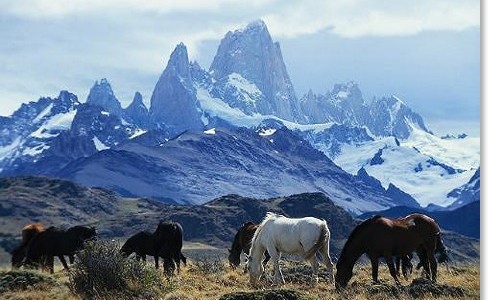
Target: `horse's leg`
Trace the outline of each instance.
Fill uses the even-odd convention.
[[[402,261],[402,273],[404,278],[407,279],[410,274],[412,273],[413,265],[411,262],[411,258],[407,255],[408,256],[404,256],[401,261]],[[397,272],[398,273],[398,269]],[[398,274],[396,275],[398,276]]]
[[[46,262],[51,273],[52,275],[54,272],[54,256],[49,256],[46,258],[47,260]]]
[[[333,283],[334,281],[334,266],[330,257],[329,248],[329,241],[328,241],[319,249],[322,259],[322,261],[325,265],[330,275],[329,274],[330,282]]]
[[[372,278],[374,283],[378,283],[378,257],[376,256],[370,256],[370,258],[372,269]]]
[[[399,279],[398,279],[394,264],[392,255],[388,254],[384,256],[391,275],[394,279],[397,285],[398,284],[399,286],[400,282]]]
[[[313,282],[315,284],[317,284],[319,280],[318,273],[319,263],[316,255],[314,255],[310,260],[311,268],[312,266]]]
[[[395,267],[397,276],[399,276],[400,272],[400,263],[402,259],[400,256],[396,256],[395,261]]]
[[[58,255],[58,257],[62,264],[65,270],[69,270],[68,264],[67,263],[63,255]]]
[[[180,272],[180,253],[178,252],[179,253],[175,253],[174,256],[174,260],[176,263],[176,270],[178,275]]]
[[[159,255],[156,254],[154,257],[155,263],[155,268],[158,269],[159,269]]]
[[[272,247],[271,248],[267,250],[273,262],[274,270],[274,283],[277,284],[285,284],[284,280],[279,264],[279,260],[281,255],[280,252],[278,252],[276,248]]]
[[[437,277],[437,262],[435,256],[434,251],[427,251],[428,262],[429,268],[429,273],[430,277],[429,277],[435,284]]]
[[[74,255],[70,254],[72,255],[69,255],[69,260],[70,264],[73,264],[74,262]]]

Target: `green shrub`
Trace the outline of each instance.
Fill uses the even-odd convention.
[[[106,241],[96,241],[94,242],[89,242],[84,249],[77,256],[75,263],[71,268],[69,274],[69,284],[72,291],[84,299],[159,299],[172,289],[170,283],[163,277],[159,271],[143,262],[139,262],[134,259],[123,257],[119,252],[120,246],[114,242]]]

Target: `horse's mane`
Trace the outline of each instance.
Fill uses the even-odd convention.
[[[260,234],[264,225],[269,221],[273,219],[275,219],[283,216],[272,212],[267,212],[265,217],[261,223],[259,225],[253,236],[252,241],[252,245],[254,245],[254,243],[257,238]]]
[[[354,229],[349,236],[343,248],[343,252],[346,248],[347,250],[350,246],[350,245],[358,233],[375,221],[379,218],[383,217],[379,215],[376,215],[372,217],[366,220],[365,220],[355,227]],[[343,256],[341,255],[340,255],[339,259]]]

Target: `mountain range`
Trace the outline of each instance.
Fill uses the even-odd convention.
[[[145,104],[141,94],[136,91],[131,105],[123,109],[106,78],[94,83],[85,103],[81,103],[74,94],[62,90],[57,98],[44,98],[23,105],[10,116],[0,118],[0,176],[44,175],[69,179],[88,186],[102,186],[126,196],[150,197],[172,203],[202,203],[229,193],[262,198],[316,191],[324,192],[336,203],[354,214],[401,205],[415,207],[432,203],[445,206],[455,203],[467,203],[479,200],[479,185],[467,184],[479,167],[479,144],[467,138],[445,140],[437,137],[427,128],[422,117],[394,95],[375,98],[369,103],[365,100],[357,83],[336,84],[330,92],[318,94],[311,91],[302,97],[297,97],[285,65],[279,43],[273,41],[263,21],[254,21],[244,28],[228,32],[222,40],[209,70],[203,69],[197,62],[189,60],[186,46],[181,43],[176,46],[152,93],[149,108]],[[465,147],[461,150],[452,151],[462,143]]]

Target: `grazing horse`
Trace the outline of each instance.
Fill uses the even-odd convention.
[[[425,265],[428,275],[435,283],[437,274],[437,264],[434,255],[438,238],[440,234],[440,229],[436,222],[431,218],[422,214],[411,214],[404,218],[400,219],[390,219],[379,216],[375,216],[369,219],[364,221],[355,228],[350,235],[342,251],[336,266],[337,270],[335,278],[337,289],[345,287],[352,276],[352,270],[355,263],[362,254],[366,253],[370,259],[372,267],[372,277],[374,282],[378,282],[378,261],[379,257],[384,257],[386,261],[391,275],[395,280],[399,284],[392,256],[403,257],[415,251],[425,251],[427,263]]]
[[[55,227],[51,227],[33,237],[27,248],[26,259],[25,265],[36,266],[42,257],[46,257],[50,263],[49,268],[50,273],[54,272],[52,261],[54,256],[58,256],[64,268],[68,270],[69,268],[63,255],[73,256],[78,251],[82,249],[85,241],[96,238],[96,232],[94,228],[82,226],[74,226],[67,230],[63,230]]]
[[[181,252],[183,241],[183,230],[182,226],[178,223],[174,222],[165,222],[161,221],[158,226],[154,234],[155,243],[158,255],[155,256],[156,266],[158,268],[158,257],[163,257],[163,265],[164,273],[168,276],[172,276],[174,272],[176,261],[177,268],[179,271],[180,261],[181,259],[185,264],[186,260],[181,254]]]
[[[17,247],[11,252],[12,256],[11,261],[12,269],[16,269],[21,267],[25,258],[28,244],[34,236],[41,232],[45,230],[45,228],[42,224],[38,223],[33,223],[35,224],[30,224],[23,227],[22,232],[22,239],[21,244]]]
[[[311,217],[299,218],[290,218],[272,213],[268,212],[256,231],[253,237],[249,260],[249,266],[250,282],[254,287],[263,272],[262,258],[265,251],[267,250],[274,264],[274,281],[278,284],[284,284],[283,276],[280,269],[279,262],[281,253],[285,253],[299,255],[305,260],[310,262],[315,280],[318,281],[318,271],[319,261],[325,264],[333,279],[333,266],[329,254],[329,247],[330,233],[326,221]]]
[[[155,263],[155,267],[159,269],[159,260],[158,249],[159,251],[156,235],[152,233],[146,231],[142,231],[132,236],[125,242],[120,251],[126,258],[133,253],[137,254],[136,255],[136,259],[146,261],[146,255],[154,256]],[[186,258],[180,251],[180,258],[186,266]],[[180,268],[180,264],[177,259],[177,271],[179,274]]]
[[[252,239],[255,232],[260,225],[252,222],[247,222],[240,227],[235,236],[232,245],[231,249],[228,249],[229,253],[228,259],[230,265],[233,269],[237,268],[240,264],[240,260],[241,252],[248,256],[250,251]],[[267,251],[264,252],[265,258],[263,263],[265,267],[268,261],[269,261],[270,257]]]

